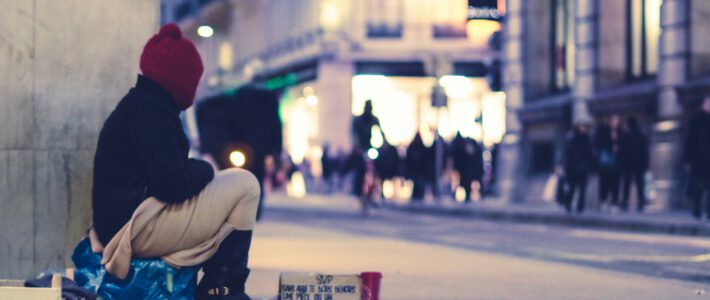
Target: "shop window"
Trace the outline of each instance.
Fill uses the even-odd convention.
[[[367,34],[368,38],[401,38],[403,30],[403,0],[367,0]]]
[[[563,90],[568,89],[574,83],[575,77],[575,54],[576,50],[575,41],[575,17],[573,0],[553,0],[552,8],[554,13],[552,19],[552,36],[553,47],[552,56],[552,76],[553,90]]]
[[[438,39],[453,38],[467,38],[466,28],[468,12],[468,4],[467,0],[438,0],[433,4],[432,15],[433,13],[432,26],[432,31],[433,37]]]
[[[660,22],[661,0],[628,0],[627,5],[627,77],[630,79],[643,78],[656,74],[658,70],[659,60],[659,42],[661,29]]]
[[[534,142],[532,145],[532,153],[530,170],[532,174],[543,174],[552,172],[554,169],[555,154],[555,150],[553,142]]]

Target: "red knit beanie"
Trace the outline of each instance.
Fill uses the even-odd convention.
[[[196,90],[203,71],[203,65],[199,54],[192,42],[182,37],[180,28],[176,25],[171,23],[163,26],[158,34],[154,35],[145,45],[140,59],[140,68],[144,76],[156,82],[171,93],[180,109],[185,110],[193,104]]]

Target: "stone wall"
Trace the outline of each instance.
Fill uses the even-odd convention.
[[[91,218],[90,198],[93,156],[98,133],[105,118],[134,82],[138,69],[138,59],[143,45],[158,27],[160,1],[130,0],[100,1],[96,0],[0,0],[0,109],[0,207],[0,278],[21,278],[34,275],[49,268],[62,268],[70,265],[69,254],[90,224]]]

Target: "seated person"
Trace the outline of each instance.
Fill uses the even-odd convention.
[[[239,169],[229,169],[215,173],[211,165],[201,160],[188,158],[189,144],[178,115],[193,104],[196,89],[203,71],[201,58],[193,44],[182,36],[180,29],[175,24],[167,24],[147,42],[140,59],[141,73],[136,84],[120,102],[105,122],[100,134],[94,163],[92,248],[96,252],[103,252],[102,262],[109,273],[121,279],[128,278],[132,257],[159,257],[174,267],[203,265],[204,276],[196,288],[196,299],[249,299],[243,289],[249,273],[247,261],[260,193],[258,181],[250,172]]]

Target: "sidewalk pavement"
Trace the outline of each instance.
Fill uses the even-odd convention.
[[[507,203],[502,200],[494,198],[486,198],[485,200],[471,203],[459,203],[449,199],[443,199],[439,202],[430,200],[423,203],[410,203],[399,200],[385,201],[383,207],[389,210],[412,213],[496,221],[543,224],[648,233],[658,233],[710,237],[710,220],[698,221],[687,211],[650,211],[642,213],[633,211],[625,212],[600,212],[596,207],[591,207],[582,214],[568,214],[559,206],[555,203],[540,202],[530,203]],[[343,210],[351,211],[359,209],[359,202],[352,196],[341,194],[324,195],[310,194],[295,201],[282,194],[268,195],[266,201],[278,208],[287,208],[291,206],[310,206],[314,209]]]

